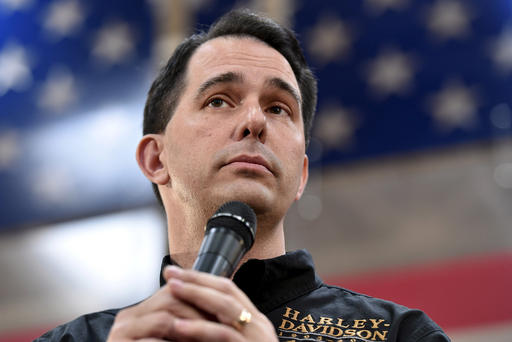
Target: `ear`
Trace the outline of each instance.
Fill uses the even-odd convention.
[[[305,189],[308,180],[309,168],[309,161],[307,156],[305,153],[304,157],[303,166],[300,184],[295,198],[296,201],[300,199]]]
[[[160,185],[166,185],[169,181],[169,176],[166,168],[161,159],[164,145],[162,141],[163,135],[157,134],[146,134],[141,140],[138,145],[136,152],[136,157],[139,167],[147,178],[153,183]]]

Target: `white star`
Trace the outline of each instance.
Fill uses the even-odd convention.
[[[20,154],[20,142],[17,132],[10,130],[12,131],[6,131],[0,134],[0,170],[9,168]]]
[[[29,8],[33,5],[34,0],[0,0],[0,5],[4,5],[2,6],[9,12],[19,11],[28,9]]]
[[[397,10],[401,10],[405,8],[408,4],[408,0],[365,0],[364,4],[366,9],[372,14],[379,15],[386,11],[388,9]]]
[[[22,91],[28,88],[32,83],[32,76],[29,64],[29,56],[25,49],[19,45],[12,43],[4,47],[4,48],[0,53],[0,96],[1,96],[11,89],[18,91]]]
[[[66,68],[58,68],[51,71],[50,72],[39,93],[38,100],[38,107],[54,112],[61,112],[75,102],[77,98],[77,93],[75,87],[75,81],[73,76]]]
[[[509,27],[503,31],[496,41],[491,44],[491,56],[495,64],[501,71],[505,73],[509,73],[512,69],[512,27]]]
[[[493,107],[490,112],[490,120],[494,127],[499,129],[503,129],[508,130],[512,128],[512,111],[510,107],[507,103],[500,103]]]
[[[351,146],[353,142],[353,136],[358,125],[354,111],[338,105],[329,105],[320,112],[316,120],[315,127],[315,135],[326,147],[346,149],[346,148]]]
[[[92,52],[93,56],[97,58],[101,63],[109,65],[122,63],[128,59],[133,54],[135,37],[129,26],[125,23],[112,23],[103,27],[97,34]]]
[[[413,59],[405,54],[394,49],[384,49],[373,61],[369,62],[366,71],[366,77],[368,83],[375,95],[379,97],[386,97],[392,94],[404,95],[411,90],[415,67],[415,63]]]
[[[427,27],[436,39],[462,38],[468,35],[470,31],[470,23],[472,15],[468,7],[465,6],[462,2],[455,0],[438,0],[427,12]]]
[[[337,59],[345,57],[348,55],[351,49],[352,39],[352,33],[348,26],[337,18],[330,16],[324,16],[319,18],[318,23],[306,34],[307,44],[307,48],[312,55],[321,65]]]
[[[43,21],[43,26],[53,39],[58,39],[71,35],[79,30],[84,20],[83,8],[80,5],[76,0],[60,0],[52,3],[48,8]]]
[[[70,171],[62,167],[54,166],[54,167],[35,170],[32,182],[32,191],[37,199],[43,204],[47,205],[52,204],[69,204],[73,199],[72,197],[74,184],[73,183]]]
[[[476,91],[465,86],[459,81],[453,80],[449,80],[440,91],[429,99],[429,103],[432,114],[443,129],[448,130],[458,127],[467,129],[473,127],[477,118],[476,116],[478,103],[477,102],[478,95]]]

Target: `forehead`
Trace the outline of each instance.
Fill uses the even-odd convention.
[[[201,82],[215,75],[228,71],[233,71],[241,73],[248,76],[252,79],[257,78],[266,79],[272,77],[278,77],[290,83],[298,89],[298,84],[292,69],[286,58],[277,51],[265,43],[252,37],[245,37],[223,36],[208,41],[201,45],[192,56],[189,62],[187,73],[188,81],[192,84]]]

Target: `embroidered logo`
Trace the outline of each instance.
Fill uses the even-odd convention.
[[[387,338],[390,325],[387,321],[381,318],[366,318],[347,320],[340,317],[315,316],[310,313],[302,313],[290,307],[286,307],[285,311],[282,315],[280,324],[278,327],[278,334],[280,341],[293,342],[303,341],[348,342],[371,341],[387,341]]]

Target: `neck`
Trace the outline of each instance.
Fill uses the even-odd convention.
[[[264,259],[273,258],[285,254],[285,245],[283,223],[282,220],[276,225],[268,226],[263,223],[259,223],[254,243],[252,247],[241,260],[240,265],[250,259]]]
[[[175,261],[184,268],[191,268],[196,258],[204,236],[204,226],[209,216],[205,218],[196,216],[192,217],[187,215],[168,215],[168,227],[169,249],[170,253]],[[252,247],[241,260],[240,265],[250,259],[266,259],[279,256],[285,254],[285,247],[283,223],[283,219],[276,223],[269,222],[263,217],[258,216],[258,224],[257,231],[254,243]]]

